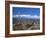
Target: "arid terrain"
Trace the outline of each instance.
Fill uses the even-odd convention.
[[[13,18],[13,30],[36,30],[40,29],[40,19],[33,19],[21,18]]]

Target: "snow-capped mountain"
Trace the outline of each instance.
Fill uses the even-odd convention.
[[[12,17],[16,18],[14,17],[26,18],[33,18],[40,19],[40,16],[36,15],[15,15]]]

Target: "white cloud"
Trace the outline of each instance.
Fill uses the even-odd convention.
[[[31,18],[38,18],[39,20],[40,16],[36,15],[15,15],[12,17],[20,17]]]

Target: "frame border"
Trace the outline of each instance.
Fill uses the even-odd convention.
[[[45,3],[41,3],[33,2],[26,2],[14,1],[5,1],[5,37],[13,37],[24,36],[28,36],[41,35],[45,35]],[[40,33],[31,33],[19,34],[10,34],[10,4],[15,4],[28,5],[36,5],[43,6],[43,11],[42,12],[43,14],[42,19],[43,19],[42,23],[43,27],[42,28],[42,32]]]

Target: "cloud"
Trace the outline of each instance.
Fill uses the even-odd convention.
[[[16,18],[14,17],[20,17],[31,18],[35,18],[39,19],[41,17],[37,15],[15,15],[12,17]]]

